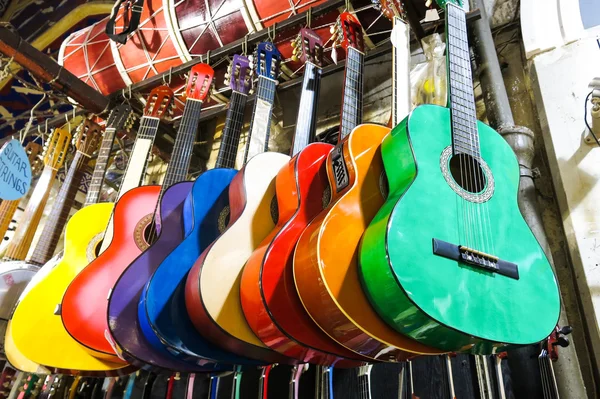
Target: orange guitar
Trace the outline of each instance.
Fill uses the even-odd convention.
[[[433,354],[439,351],[418,343],[396,332],[385,324],[374,311],[362,289],[358,273],[357,257],[359,244],[363,232],[382,205],[386,196],[385,176],[379,146],[391,129],[387,127],[369,124],[361,125],[348,132],[347,120],[342,119],[340,142],[332,151],[325,162],[331,193],[331,199],[327,207],[309,224],[300,237],[294,255],[294,275],[297,291],[304,306],[315,322],[329,335],[341,344],[358,353],[379,360],[405,360],[415,354]],[[356,82],[357,97],[361,91],[362,68],[363,62],[361,28],[353,17],[344,12],[341,16],[339,31],[342,36],[342,45],[347,51],[347,85]],[[408,37],[405,33],[403,43],[408,46]],[[353,114],[360,115],[361,110],[357,109]],[[343,106],[348,107],[345,97]],[[397,64],[398,57],[393,57]]]

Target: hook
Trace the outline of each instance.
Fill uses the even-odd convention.
[[[242,55],[246,56],[247,55],[248,43],[248,38],[249,34],[247,34],[244,36],[244,40],[242,43]]]
[[[169,67],[168,75],[164,75],[164,73],[162,79],[164,85],[170,86],[172,78],[172,67],[173,66]],[[168,76],[168,82],[165,78],[165,76]]]
[[[210,65],[210,51],[211,53],[210,49],[209,49],[206,54],[206,64]]]
[[[273,42],[275,41],[276,31],[276,23],[275,23],[270,27],[268,27],[268,38],[269,38],[271,42]]]
[[[45,136],[48,132],[48,119],[45,119],[45,125],[44,134]]]
[[[67,114],[65,114],[65,118],[67,125],[69,133],[70,131],[71,133],[71,124]]]
[[[312,6],[307,10],[306,17],[306,24],[307,28],[311,28],[312,10]]]
[[[345,3],[345,11],[349,11],[350,7],[350,0],[346,0]]]

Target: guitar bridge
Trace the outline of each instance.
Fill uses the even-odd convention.
[[[518,265],[501,259],[495,256],[467,247],[450,243],[434,238],[432,241],[434,254],[440,256],[474,266],[515,279],[519,280]]]

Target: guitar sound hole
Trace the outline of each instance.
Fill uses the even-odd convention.
[[[467,154],[456,154],[451,158],[449,163],[451,175],[458,185],[465,191],[475,194],[482,192],[484,190],[486,183],[485,175],[482,167],[477,159]]]

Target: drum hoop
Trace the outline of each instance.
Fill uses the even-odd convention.
[[[163,12],[165,16],[165,22],[169,35],[178,54],[182,62],[186,62],[192,59],[191,55],[185,45],[182,37],[178,29],[179,28],[178,24],[174,18],[174,9],[171,7],[175,5],[172,0],[163,0]]]
[[[173,38],[174,43],[176,43],[176,48],[179,53],[181,58],[184,63],[192,59],[191,54],[185,43],[181,34],[180,27],[177,19],[176,14],[174,7],[174,0],[163,0],[163,10],[165,10],[167,25],[169,33]]]

